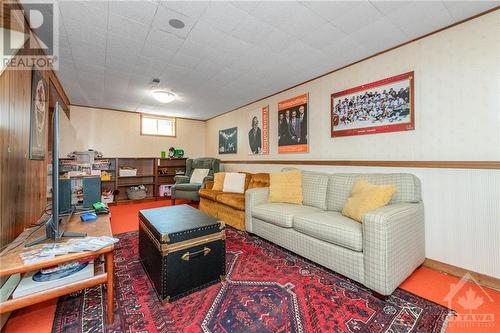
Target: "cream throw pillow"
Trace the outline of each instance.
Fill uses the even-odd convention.
[[[277,202],[297,204],[302,204],[303,200],[302,187],[302,172],[299,170],[292,170],[283,172],[275,173],[270,173],[270,186],[269,202]]]
[[[242,193],[244,193],[245,187],[245,182],[246,174],[242,173],[227,172],[226,174],[225,172],[223,187],[223,192]]]
[[[203,179],[208,175],[209,171],[209,169],[195,169],[192,173],[190,180],[190,183],[203,183]]]
[[[351,218],[359,222],[363,222],[363,217],[367,212],[384,206],[388,204],[396,190],[396,185],[376,185],[369,183],[362,178],[358,178],[353,185],[350,196],[347,200],[343,208],[342,213],[343,215]]]

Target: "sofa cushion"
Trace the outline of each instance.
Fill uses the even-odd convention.
[[[327,194],[327,190],[329,179],[330,174],[308,171],[302,170],[302,181],[303,203],[305,205],[316,207],[326,211],[327,208],[326,200]],[[293,168],[283,168],[283,171],[297,170],[299,169]]]
[[[269,187],[269,173],[257,173],[253,175],[252,174],[250,182],[248,186],[248,189],[265,187]]]
[[[254,217],[281,227],[292,228],[294,216],[298,216],[307,215],[312,213],[322,211],[318,208],[309,206],[292,204],[286,203],[266,203],[254,207],[252,211],[252,216]]]
[[[222,191],[223,189],[224,181],[225,177],[225,173],[223,172],[219,172],[214,174],[214,178],[213,182],[212,189],[216,191]]]
[[[269,199],[270,202],[281,203],[302,204],[303,200],[302,189],[302,175],[301,170],[293,170],[285,171],[270,174]]]
[[[174,184],[176,191],[196,191],[200,189],[202,185],[201,183],[182,183],[180,184]]]
[[[329,175],[307,171],[303,171],[302,174],[303,200],[303,204],[316,207],[325,210],[327,209],[326,200],[327,190]]]
[[[220,203],[228,206],[238,210],[244,211],[245,209],[245,194],[239,193],[222,193],[218,195],[217,196],[216,200]]]
[[[363,217],[367,212],[387,205],[396,190],[396,185],[374,185],[367,182],[361,177],[357,179],[352,188],[350,196],[347,200],[342,210],[342,214],[359,222],[363,223]]]
[[[297,231],[315,238],[359,252],[362,251],[362,225],[359,223],[349,218],[344,216],[340,213],[331,211],[323,211],[305,215],[295,216],[293,220],[293,228]]]
[[[397,189],[388,204],[405,203],[415,203],[421,201],[421,189],[419,180],[415,175],[402,173],[396,174],[386,174],[354,173],[352,174],[334,174],[329,176],[329,180],[327,192],[327,209],[340,212],[349,196],[354,182],[360,177],[375,185],[395,185]]]
[[[217,191],[210,189],[204,188],[206,189],[201,189],[199,192],[199,196],[201,197],[215,201],[217,196],[223,192],[221,191]]]

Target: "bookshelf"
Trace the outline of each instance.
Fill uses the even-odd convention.
[[[108,173],[112,176],[110,180],[101,180],[101,192],[106,189],[113,191],[119,190],[115,195],[113,204],[161,199],[159,195],[159,185],[171,185],[175,184],[174,175],[184,175],[186,171],[186,158],[171,159],[167,158],[147,158],[124,157],[118,158],[113,157],[111,158],[96,158],[92,168],[99,165],[97,169]],[[147,188],[147,197],[141,200],[132,200],[128,199],[126,191],[128,187],[143,185]],[[65,158],[60,160],[60,173],[63,174],[76,166],[69,166],[77,163],[71,159]],[[133,176],[120,176],[119,169],[125,167],[137,169],[137,174]]]

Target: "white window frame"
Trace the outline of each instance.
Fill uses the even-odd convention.
[[[168,117],[153,115],[145,114],[141,114],[140,127],[140,134],[143,136],[151,136],[172,137],[176,137],[176,128],[177,122],[175,117]],[[174,123],[173,124],[173,135],[162,134],[156,133],[157,134],[145,133],[143,131],[143,119],[145,118],[149,119],[162,120],[169,120]]]

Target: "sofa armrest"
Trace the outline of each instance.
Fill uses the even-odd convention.
[[[363,218],[364,285],[383,295],[390,295],[416,268],[422,264],[425,258],[425,239],[424,216],[424,207],[422,202],[389,205],[369,212]]]
[[[204,183],[204,187],[201,187],[207,189],[212,189],[214,184],[214,181],[213,180],[209,180]]]
[[[175,183],[178,184],[189,183],[190,179],[188,176],[182,175],[176,175],[178,176],[174,176]]]
[[[248,189],[245,193],[245,227],[248,232],[252,233],[252,209],[257,205],[269,202],[268,201],[269,193],[269,187],[263,187],[261,188],[256,188]]]

